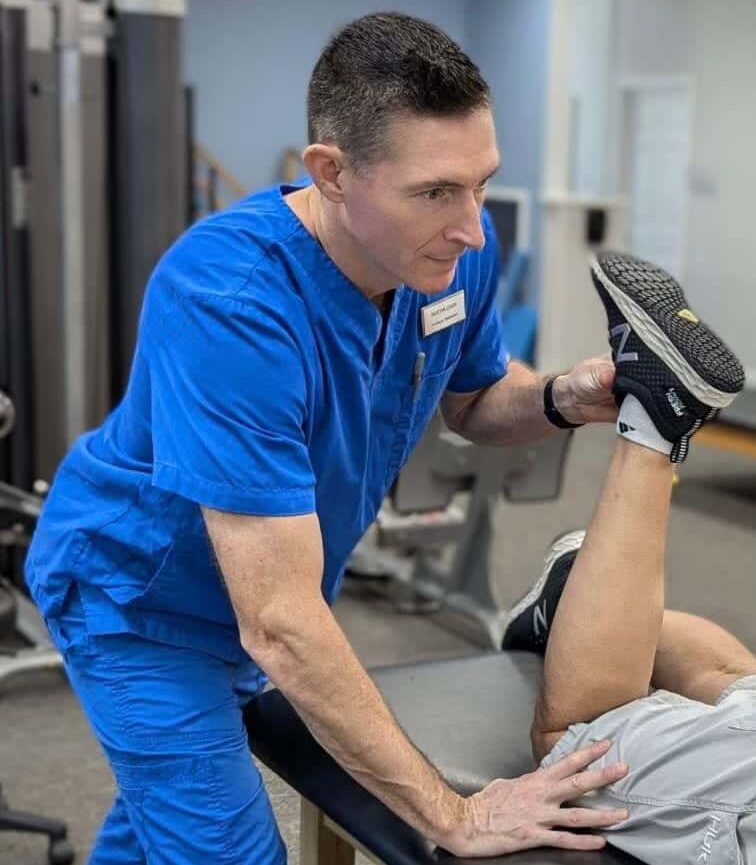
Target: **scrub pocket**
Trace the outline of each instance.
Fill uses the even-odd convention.
[[[135,838],[147,861],[169,861],[175,865],[195,865],[206,862],[221,865],[285,865],[286,854],[260,773],[251,756],[241,710],[244,697],[236,688],[240,668],[200,651],[153,642],[132,634],[91,635],[87,641],[69,645],[64,654],[68,676],[93,730],[110,761]],[[120,862],[116,845],[117,834],[104,832],[98,847],[99,862]],[[117,812],[105,822],[117,820]]]

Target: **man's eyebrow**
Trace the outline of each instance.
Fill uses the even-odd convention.
[[[410,185],[405,189],[409,193],[413,193],[425,190],[439,188],[464,188],[465,185],[453,180],[447,178],[439,177]],[[481,180],[479,185],[483,185],[487,182],[495,175],[499,168],[498,165],[491,173]]]

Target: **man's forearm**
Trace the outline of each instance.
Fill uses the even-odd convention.
[[[464,800],[447,786],[428,762],[414,747],[399,727],[374,684],[359,662],[327,605],[322,602],[312,602],[306,610],[300,610],[289,628],[280,620],[266,632],[272,636],[251,635],[242,639],[248,652],[292,703],[317,740],[349,774],[407,822],[436,843],[443,844],[450,831],[463,823],[466,805]]]
[[[606,751],[595,746],[559,762],[552,772],[539,770],[517,779],[497,780],[475,795],[464,799],[451,790],[405,736],[357,659],[322,597],[323,548],[316,513],[279,518],[227,513],[203,507],[203,517],[235,610],[243,647],[290,700],[318,740],[355,779],[413,827],[457,856],[492,855],[532,846],[535,838],[562,846],[579,846],[585,841],[545,829],[559,823],[560,805],[580,792],[598,788],[621,777],[612,770],[574,776]],[[626,814],[593,815],[577,814],[581,826],[604,826],[625,818]]]
[[[543,392],[547,376],[543,376],[521,363],[512,360],[506,376],[481,392],[465,410],[453,426],[454,431],[466,438],[480,444],[507,445],[534,441],[549,436],[558,430],[544,415]],[[563,397],[561,390],[562,381],[558,379],[554,382],[553,396],[558,409]]]

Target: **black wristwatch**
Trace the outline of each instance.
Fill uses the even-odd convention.
[[[583,426],[584,424],[575,424],[568,421],[564,417],[555,406],[552,392],[554,381],[559,376],[553,376],[545,382],[543,395],[544,405],[544,414],[551,424],[562,429],[573,429]]]

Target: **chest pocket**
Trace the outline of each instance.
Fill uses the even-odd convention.
[[[453,372],[457,365],[460,355],[438,371],[429,370],[420,380],[417,385],[404,385],[401,394],[401,398],[393,418],[394,433],[386,473],[386,485],[388,486],[407,459],[428,424]]]

